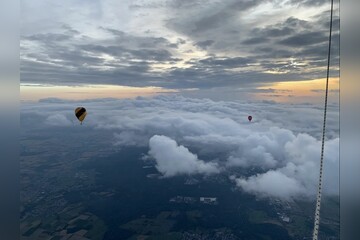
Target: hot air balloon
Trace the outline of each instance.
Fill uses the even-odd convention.
[[[86,109],[83,107],[77,107],[75,110],[75,115],[80,122],[82,125],[82,123],[84,120],[87,114]]]
[[[248,119],[251,123],[252,117],[252,116],[248,116]]]

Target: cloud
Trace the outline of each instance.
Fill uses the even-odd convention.
[[[52,131],[62,126],[68,126],[69,121],[77,121],[73,113],[74,106],[85,106],[88,113],[84,127],[109,134],[106,139],[111,139],[117,149],[132,146],[144,148],[149,147],[149,154],[155,161],[157,170],[166,177],[181,175],[221,173],[232,177],[239,190],[265,197],[293,198],[300,197],[313,198],[316,191],[319,167],[323,110],[322,106],[307,104],[282,104],[274,102],[270,104],[265,102],[215,101],[208,99],[187,98],[179,95],[163,95],[150,98],[139,97],[135,99],[104,99],[77,101],[46,100],[36,103],[22,104],[21,123],[23,129]],[[339,114],[337,105],[329,105],[328,113],[327,138],[325,145],[324,193],[328,195],[338,194],[339,132],[338,126]],[[247,120],[247,115],[253,115],[252,123]],[[283,181],[284,185],[277,183]]]
[[[221,67],[226,69],[229,68],[241,67],[248,66],[246,65],[253,62],[253,60],[246,58],[238,57],[232,58],[224,57],[226,58],[217,57],[219,58],[212,57],[208,57],[210,58],[203,59],[198,62],[201,64],[211,67]]]
[[[264,43],[268,41],[268,39],[264,37],[265,38],[259,37],[253,37],[255,38],[250,38],[243,41],[242,43],[248,45],[259,44]]]
[[[278,43],[288,46],[295,47],[301,47],[309,45],[317,44],[326,42],[328,39],[328,37],[324,34],[320,32],[310,32],[306,33],[302,33],[282,40]]]
[[[322,93],[326,91],[323,89],[313,89],[310,91],[318,93]],[[340,89],[330,89],[329,92],[334,93],[339,93],[340,91]]]
[[[239,177],[239,178],[232,176],[231,179],[235,181],[236,185],[247,192],[255,194],[261,197],[274,197],[288,199],[301,197],[314,198],[315,196],[317,187],[319,170],[320,153],[320,142],[308,135],[304,134],[300,134],[292,141],[287,142],[283,149],[278,149],[285,152],[287,162],[285,166],[269,170],[264,173],[254,175],[247,178]],[[326,142],[324,170],[323,191],[325,195],[339,195],[339,158],[338,154],[339,148],[339,139],[338,138]]]
[[[206,41],[201,41],[196,43],[195,45],[199,47],[204,50],[206,49],[214,43],[214,41],[212,40],[204,40]]]
[[[23,83],[44,83],[58,85],[101,84],[113,84],[131,86],[154,86],[180,89],[193,88],[206,89],[214,87],[238,88],[251,85],[256,86],[282,81],[308,80],[323,77],[325,73],[327,45],[328,13],[323,0],[268,1],[263,0],[249,1],[220,1],[210,0],[205,4],[201,1],[192,1],[188,3],[179,0],[146,2],[142,1],[126,1],[121,3],[111,0],[88,2],[63,1],[57,4],[35,0],[30,4],[24,3],[22,7],[24,18],[22,25],[20,64]],[[335,15],[332,63],[339,62],[339,57],[337,45],[339,22]],[[301,64],[295,68],[289,64],[290,60]],[[335,66],[330,75],[336,75],[338,71]],[[49,9],[44,12],[39,9]],[[150,16],[157,16],[156,20]]]
[[[320,6],[325,4],[329,2],[328,1],[322,0],[292,0],[288,2],[297,4],[301,5],[312,6]]]
[[[187,174],[187,175],[194,174],[213,174],[219,172],[218,167],[216,163],[206,162],[198,159],[197,155],[192,153],[185,147],[181,145],[179,146],[173,139],[163,136],[156,135],[151,137],[149,141],[149,148],[150,146],[149,154],[155,158],[157,170],[162,173],[164,177],[170,177],[178,175]]]
[[[237,185],[247,192],[262,196],[268,196],[286,199],[290,199],[291,196],[296,196],[306,194],[306,189],[299,184],[296,180],[287,176],[280,172],[274,171],[271,170],[263,174],[255,175],[257,176],[252,176],[246,180],[241,178],[234,179]]]
[[[46,118],[45,122],[50,125],[57,126],[68,126],[73,125],[71,121],[65,116],[61,114],[54,114],[56,115],[52,115]]]

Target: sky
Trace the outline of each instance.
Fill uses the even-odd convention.
[[[248,0],[203,0],[199,1],[163,0],[132,1],[96,0],[91,1],[79,0],[67,0],[59,2],[39,0],[33,1],[21,1],[21,36],[20,53],[21,75],[21,100],[26,101],[33,101],[52,96],[69,99],[78,99],[107,97],[122,98],[141,96],[151,96],[176,92],[188,97],[204,97],[218,100],[251,99],[273,100],[284,102],[322,101],[326,68],[329,15],[329,1],[321,0]],[[339,30],[338,5],[335,3],[331,77],[330,81],[333,99],[338,98]]]
[[[21,31],[20,54],[21,76],[21,124],[23,128],[52,131],[78,127],[73,110],[78,106],[84,106],[89,111],[83,127],[91,131],[110,131],[113,145],[119,148],[136,146],[149,149],[142,161],[150,161],[156,168],[163,179],[181,175],[193,175],[212,176],[226,173],[237,189],[262,197],[274,197],[288,199],[301,197],[314,199],[317,185],[320,153],[327,52],[329,19],[329,1],[319,0],[251,0],[247,1],[231,0],[204,0],[200,1],[164,0],[123,1],[105,0],[66,0],[58,2],[34,0],[21,2]],[[335,13],[330,78],[329,107],[325,147],[325,177],[324,192],[329,195],[338,194],[339,134],[339,28],[338,7],[335,3]],[[253,171],[251,176],[239,175],[234,169]],[[253,115],[253,121],[249,124],[247,115]]]

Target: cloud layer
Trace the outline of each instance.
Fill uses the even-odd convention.
[[[315,105],[303,104],[282,104],[262,102],[246,102],[212,101],[208,99],[196,99],[173,95],[119,100],[111,99],[103,99],[75,102],[52,99],[44,100],[39,103],[26,103],[22,105],[21,119],[23,128],[38,129],[75,128],[79,125],[73,114],[74,106],[85,106],[88,111],[88,115],[82,127],[108,132],[114,136],[114,141],[117,147],[137,146],[142,147],[149,147],[149,156],[154,159],[157,170],[165,177],[196,174],[212,175],[217,173],[226,174],[242,190],[258,196],[283,198],[314,197],[318,178],[320,151],[320,142],[322,118],[322,108]],[[327,140],[325,144],[325,176],[324,193],[333,195],[338,193],[339,148],[338,109],[337,105],[329,105]],[[247,120],[247,115],[253,115],[252,123]]]
[[[33,0],[31,4],[23,2],[22,7],[21,52],[21,82],[26,83],[36,83],[62,85],[95,84],[113,84],[133,86],[155,86],[175,89],[224,87],[230,89],[234,87],[258,86],[280,81],[295,81],[305,79],[323,78],[325,74],[329,12],[328,1],[270,1],[266,0],[246,1],[228,0],[192,1],[188,3],[177,0],[133,1],[121,1],[121,4],[113,0],[87,2],[81,1],[62,1],[56,4],[49,1]],[[339,56],[338,52],[339,30],[338,10],[335,11],[332,63],[332,75],[337,75]]]

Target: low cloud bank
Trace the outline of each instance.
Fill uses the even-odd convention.
[[[313,197],[316,192],[319,168],[321,127],[322,121],[322,108],[314,105],[304,104],[270,104],[259,102],[237,102],[221,101],[217,102],[206,99],[187,98],[174,95],[149,98],[139,97],[135,99],[108,99],[78,102],[60,101],[22,105],[21,117],[22,127],[37,128],[55,128],[60,126],[77,127],[73,109],[79,105],[86,107],[88,114],[83,127],[112,132],[115,136],[114,143],[120,147],[132,146],[149,147],[149,156],[155,160],[157,169],[165,178],[179,175],[228,173],[230,177],[239,189],[258,196],[286,198]],[[324,194],[338,194],[339,170],[339,149],[338,106],[329,106],[327,140],[325,144]],[[235,174],[237,168],[248,171],[247,177]],[[252,123],[247,120],[247,115],[253,115]]]

